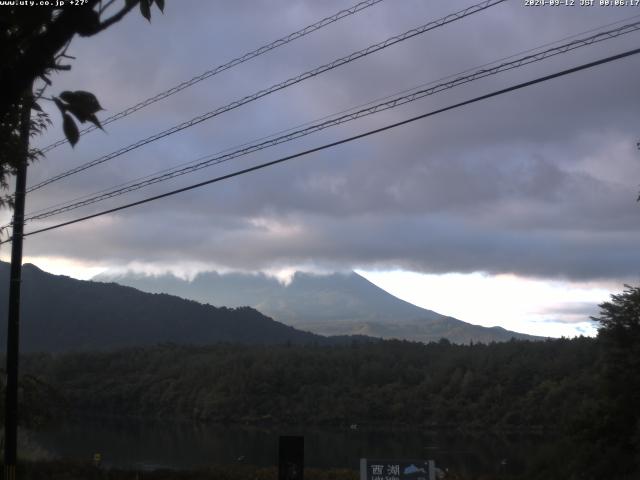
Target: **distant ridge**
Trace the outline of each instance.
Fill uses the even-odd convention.
[[[152,294],[116,284],[85,281],[49,274],[30,264],[25,264],[23,268],[20,344],[23,352],[43,351],[48,352],[100,350],[167,343],[202,345],[222,342],[252,344],[309,344],[332,344],[350,342],[351,338],[329,338],[296,329],[270,319],[254,309],[247,307],[232,309],[224,307],[218,308],[166,294]],[[4,350],[6,343],[6,328],[9,264],[0,261],[0,316],[3,320],[0,329],[0,349]]]
[[[297,272],[286,286],[274,278],[261,274],[255,274],[206,272],[199,274],[190,282],[171,275],[149,276],[134,274],[112,275],[104,274],[97,276],[95,280],[107,280],[134,287],[144,291],[156,293],[169,293],[201,302],[232,307],[248,305],[285,324],[324,335],[364,335],[383,338],[393,338],[425,342],[438,341],[443,337],[454,343],[481,342],[485,343],[507,341],[511,338],[537,340],[542,338],[505,330],[500,327],[485,327],[474,325],[418,307],[393,296],[356,273],[321,275]]]

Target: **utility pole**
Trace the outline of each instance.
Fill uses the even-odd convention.
[[[7,374],[6,385],[5,418],[5,480],[16,480],[17,448],[18,404],[18,370],[19,348],[20,293],[21,283],[23,235],[27,170],[30,128],[30,119],[32,100],[32,83],[23,95],[20,117],[20,134],[21,150],[16,175],[15,199],[12,234],[11,263],[9,289],[6,370]]]

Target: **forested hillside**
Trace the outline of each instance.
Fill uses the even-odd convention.
[[[232,342],[254,344],[303,343],[329,343],[345,341],[345,339],[331,339],[299,330],[275,321],[248,307],[238,308],[215,307],[165,294],[152,294],[114,284],[85,281],[49,274],[27,263],[23,269],[21,336],[21,349],[26,352],[31,351],[59,352],[75,350],[102,350],[136,346],[153,345],[164,342],[203,345],[219,342]],[[0,261],[0,292],[8,291],[8,264]],[[0,315],[6,316],[7,295],[0,295]],[[4,349],[6,330],[0,328],[0,349]]]
[[[287,345],[272,346],[219,344],[211,346],[182,346],[170,344],[108,352],[25,355],[22,360],[24,395],[21,423],[29,425],[72,416],[133,416],[161,420],[186,419],[198,422],[218,422],[271,426],[284,425],[308,425],[378,427],[410,427],[433,431],[459,429],[468,432],[542,434],[548,447],[531,454],[532,475],[525,478],[575,478],[575,472],[590,472],[590,476],[576,478],[635,478],[614,473],[634,471],[636,409],[631,407],[637,382],[628,370],[623,377],[610,371],[610,345],[600,338],[574,338],[540,342],[518,341],[491,344],[457,345],[444,341],[427,345],[393,340],[337,346]],[[623,418],[629,422],[628,429],[619,426]]]
[[[331,425],[384,424],[493,429],[557,429],[570,424],[583,412],[592,408],[597,396],[594,383],[597,352],[595,339],[582,339],[539,342],[518,341],[489,345],[457,346],[445,341],[427,345],[396,341],[338,347],[270,347],[227,345],[196,347],[166,345],[150,348],[136,348],[110,353],[91,353],[27,356],[23,362],[24,371],[37,376],[63,394],[72,411],[96,414],[124,414],[163,418],[179,416],[204,421],[251,423],[297,423]]]

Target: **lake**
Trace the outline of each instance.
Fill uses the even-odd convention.
[[[471,435],[458,432],[440,432],[405,429],[380,429],[359,427],[355,429],[295,427],[267,428],[196,424],[185,422],[163,422],[122,419],[95,419],[60,423],[29,435],[30,441],[55,458],[92,461],[94,453],[101,453],[103,466],[142,470],[161,468],[186,469],[216,465],[247,464],[259,466],[277,465],[278,439],[279,435],[305,435],[305,466],[321,468],[358,468],[360,457],[433,459],[440,468],[451,468],[458,472],[472,474],[505,472],[518,473],[523,469],[528,455],[545,441],[540,437],[516,435],[478,434]]]

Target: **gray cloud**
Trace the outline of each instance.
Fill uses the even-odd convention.
[[[327,268],[399,267],[428,272],[487,272],[576,279],[638,277],[639,207],[635,202],[640,176],[637,119],[640,103],[637,89],[639,62],[635,57],[430,118],[407,127],[109,217],[29,238],[26,253],[110,262],[197,262],[231,268],[254,269],[306,264]],[[263,99],[33,194],[27,208],[32,210],[104,188],[410,87],[623,17],[625,12],[604,8],[529,9],[516,2],[510,2]],[[96,39],[75,42],[71,53],[78,57],[71,73],[56,77],[54,92],[68,88],[93,90],[111,114],[150,95],[344,7],[344,2],[280,2],[191,2],[169,3],[165,16],[154,16],[151,26],[134,14]],[[74,150],[62,146],[30,170],[32,183],[337,57],[472,3],[407,1],[382,4],[168,99],[85,138]],[[632,35],[456,89],[411,105],[276,148],[78,212],[84,214],[288,154],[629,48],[640,36]],[[59,124],[42,139],[42,145],[61,136]]]
[[[597,326],[597,322],[592,321],[590,317],[597,317],[600,310],[598,304],[587,302],[564,302],[540,312],[541,314],[545,314],[551,317],[544,321],[551,323],[559,322],[562,323],[579,323],[590,322]]]

